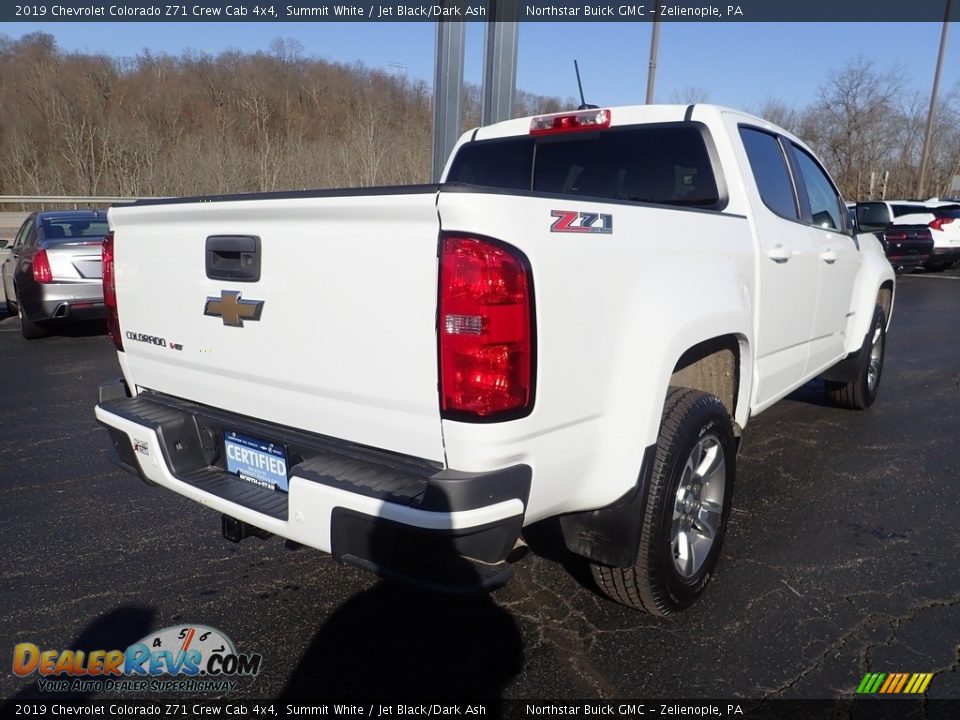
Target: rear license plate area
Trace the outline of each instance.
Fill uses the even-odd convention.
[[[227,472],[235,475],[244,480],[260,487],[286,493],[289,488],[287,469],[287,452],[284,445],[225,429],[223,435]]]

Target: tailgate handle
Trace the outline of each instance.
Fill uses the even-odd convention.
[[[209,279],[220,280],[255,282],[260,280],[260,238],[256,236],[217,235],[206,237],[206,275]]]

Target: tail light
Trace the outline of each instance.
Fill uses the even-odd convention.
[[[118,351],[123,351],[123,346],[119,323],[115,281],[114,249],[113,244],[114,236],[113,232],[109,232],[105,237],[102,243],[102,276],[104,303],[106,308],[108,332],[111,340]]]
[[[611,120],[611,111],[606,109],[593,109],[571,113],[566,113],[533,117],[529,131],[531,135],[542,135],[569,132],[595,130],[609,128]]]
[[[907,240],[907,236],[905,232],[885,232],[885,237],[888,242],[903,242]]]
[[[51,268],[46,250],[42,249],[34,255],[32,266],[33,277],[36,283],[44,284],[52,282],[53,277]]]
[[[953,222],[956,218],[945,217],[941,217],[935,219],[929,223],[929,228],[937,230],[943,230],[943,226]]]
[[[445,417],[472,419],[505,419],[522,416],[533,406],[533,341],[532,284],[528,263],[519,251],[493,242],[472,237],[447,236],[442,239],[440,260],[439,317],[438,337],[439,346],[441,407]]]

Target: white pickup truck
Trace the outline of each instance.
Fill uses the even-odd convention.
[[[822,375],[839,405],[865,409],[877,396],[894,293],[894,273],[875,237],[849,229],[843,203],[827,173],[802,141],[761,119],[719,107],[699,105],[597,108],[509,121],[467,132],[457,144],[439,185],[152,200],[112,209],[102,265],[109,321],[124,378],[102,386],[96,416],[111,434],[114,460],[129,472],[221,512],[225,538],[277,534],[388,578],[449,590],[494,589],[511,577],[510,555],[526,525],[558,516],[568,548],[589,560],[600,588],[617,602],[664,615],[693,603],[714,571],[731,505],[738,443],[749,419],[812,378]]]

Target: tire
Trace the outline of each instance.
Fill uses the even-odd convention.
[[[21,332],[23,338],[30,340],[42,338],[47,336],[48,332],[47,328],[40,324],[31,321],[26,315],[22,303],[18,298],[17,303]]]
[[[683,388],[669,388],[657,443],[654,467],[643,510],[637,560],[633,567],[621,568],[591,563],[592,574],[599,588],[612,600],[655,615],[665,616],[688,607],[699,597],[710,579],[720,553],[730,509],[735,474],[736,446],[730,415],[719,399],[700,391]]]
[[[851,382],[827,382],[827,391],[833,403],[843,408],[863,410],[871,406],[876,400],[882,375],[885,352],[885,335],[886,319],[882,308],[877,304],[874,313],[874,317],[861,349],[860,366],[855,380]]]

